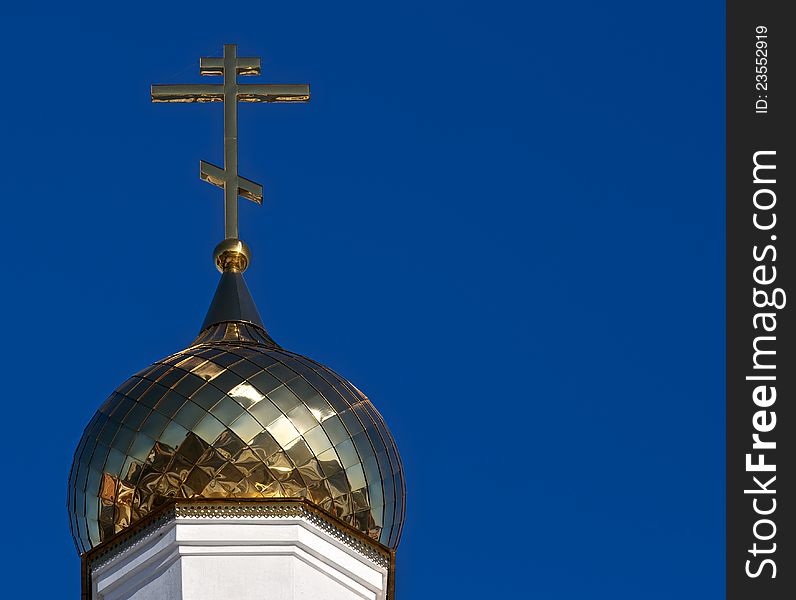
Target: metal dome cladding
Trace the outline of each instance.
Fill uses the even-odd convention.
[[[370,401],[353,385],[329,369],[305,357],[280,348],[260,328],[248,323],[219,323],[206,330],[191,347],[159,361],[130,378],[111,395],[88,424],[75,453],[69,481],[68,504],[72,534],[79,552],[85,552],[137,521],[171,498],[218,498],[303,497],[389,547],[398,546],[404,515],[405,484],[399,455],[390,431]]]

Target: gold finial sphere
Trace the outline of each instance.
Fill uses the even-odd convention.
[[[241,240],[234,238],[227,238],[217,245],[214,251],[214,258],[217,269],[221,272],[235,272],[242,273],[248,267],[251,257],[251,252],[247,245]]]

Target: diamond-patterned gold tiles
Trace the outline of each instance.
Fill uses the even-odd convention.
[[[110,396],[88,425],[77,448],[70,476],[68,504],[72,534],[81,553],[130,525],[171,498],[216,498],[303,497],[389,547],[398,546],[404,513],[404,480],[400,459],[392,437],[378,411],[358,389],[326,367],[278,347],[257,328],[229,333],[228,326],[249,327],[241,324],[223,324],[199,337],[199,344],[160,361],[129,379]]]

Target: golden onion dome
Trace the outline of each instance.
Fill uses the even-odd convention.
[[[134,375],[114,391],[89,422],[78,445],[69,478],[68,507],[72,534],[79,552],[86,552],[174,498],[305,498],[374,539],[393,548],[398,545],[404,517],[404,477],[396,445],[380,414],[364,394],[348,381],[320,363],[279,347],[266,332],[242,275],[249,257],[228,249],[215,255],[222,277],[199,337],[188,348],[169,356]]]

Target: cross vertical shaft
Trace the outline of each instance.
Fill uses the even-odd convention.
[[[238,169],[237,98],[237,57],[236,44],[225,44],[223,50],[224,126],[224,169],[228,176],[224,186],[225,204],[225,239],[238,238],[238,207],[237,203],[238,189]]]

